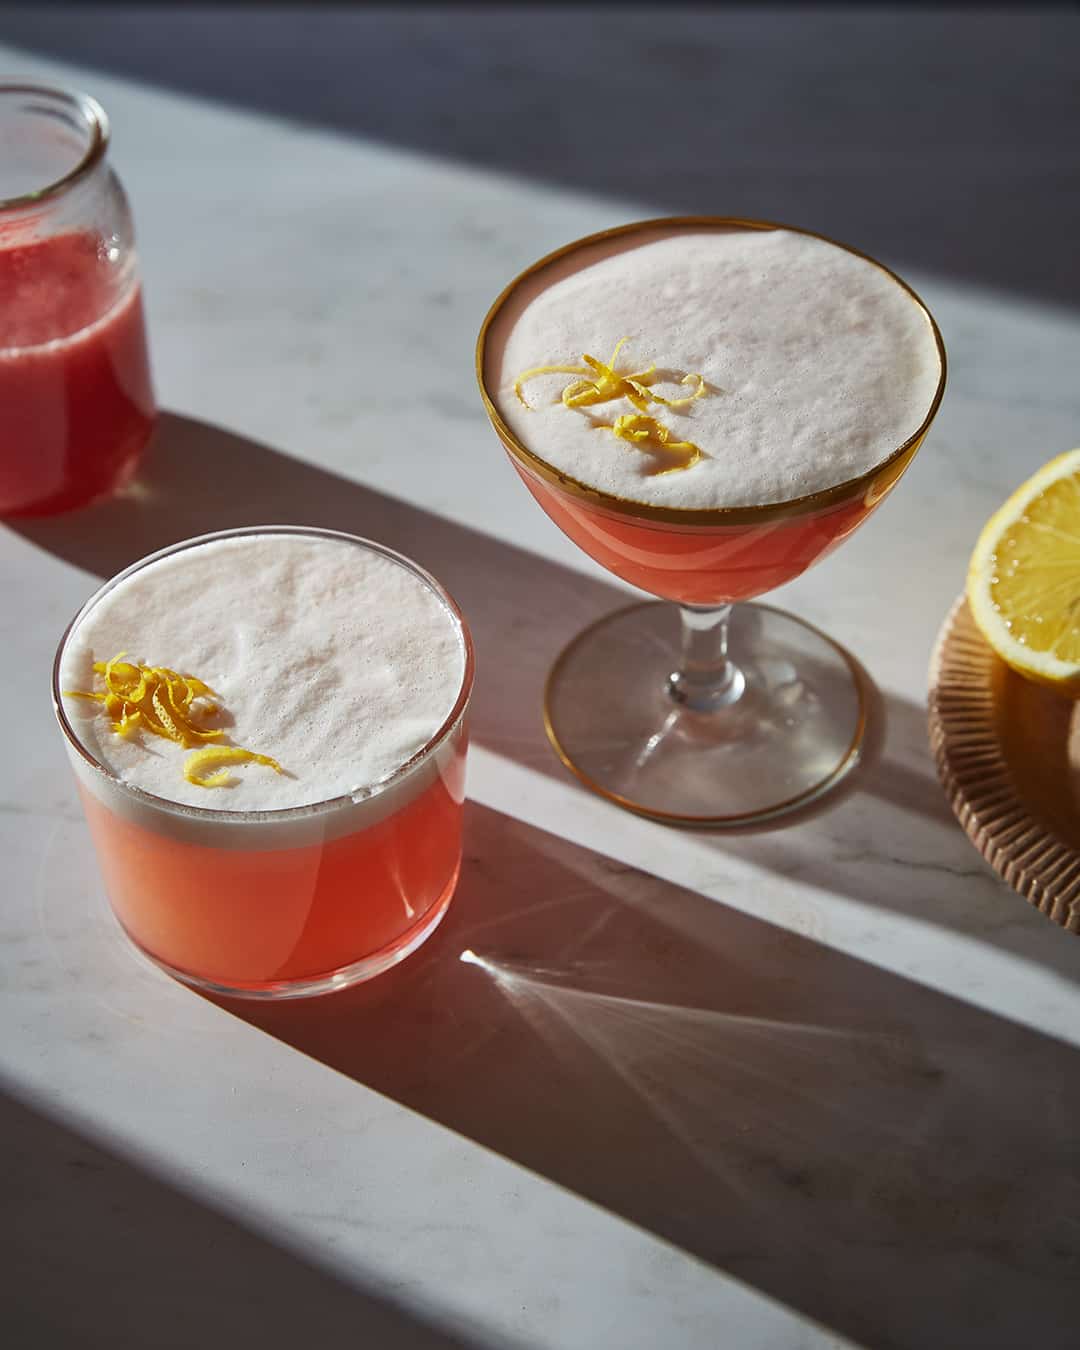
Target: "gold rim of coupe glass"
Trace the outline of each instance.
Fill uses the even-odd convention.
[[[872,506],[898,479],[917,450],[937,412],[944,393],[947,369],[945,348],[938,325],[920,296],[897,274],[869,254],[820,233],[778,222],[742,218],[695,215],[657,218],[633,222],[588,235],[547,254],[513,279],[502,291],[489,310],[480,329],[475,356],[477,378],[484,407],[503,445],[523,467],[568,494],[596,507],[646,522],[692,526],[761,524],[828,508],[862,496]],[[762,505],[687,509],[639,502],[600,490],[568,475],[528,448],[506,424],[487,388],[485,377],[486,343],[491,326],[517,288],[543,270],[579,250],[640,232],[723,228],[764,230],[780,229],[815,238],[856,256],[880,269],[909,295],[930,324],[939,360],[939,377],[935,393],[924,419],[912,435],[867,473],[802,497]]]

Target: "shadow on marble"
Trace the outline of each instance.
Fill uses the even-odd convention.
[[[1061,1350],[1073,1346],[1080,1309],[1080,1181],[1076,1171],[1075,1124],[1080,1107],[1080,1051],[481,807],[469,804],[463,883],[443,925],[416,956],[376,982],[321,999],[272,1006],[217,999],[218,1005],[358,1081],[606,1208],[837,1331],[880,1349],[929,1346]]]
[[[0,1154],[4,1161],[2,1232],[0,1236],[0,1302],[4,1341],[13,1350],[72,1346],[84,1350],[188,1350],[195,1346],[259,1346],[271,1350],[292,1350],[318,1344],[367,1344],[390,1350],[468,1350],[469,1342],[436,1330],[391,1303],[346,1284],[160,1180],[147,1171],[0,1091]]]
[[[303,523],[368,535],[415,558],[448,586],[468,616],[477,647],[478,673],[472,713],[473,741],[531,768],[571,782],[546,741],[540,709],[544,682],[554,655],[585,625],[628,599],[615,587],[230,432],[178,414],[165,413],[137,478],[123,495],[70,516],[8,523],[36,545],[106,578],[151,551],[202,532],[252,524]],[[871,716],[863,761],[839,788],[804,811],[758,831],[694,836],[715,850],[718,870],[732,856],[871,907],[883,907],[964,933],[1054,969],[1063,979],[1080,979],[1076,949],[1066,936],[996,879],[957,826],[940,790],[929,754],[924,709],[876,688],[868,672],[862,674]]]
[[[256,12],[67,6],[59,23],[51,6],[7,6],[3,40],[154,83],[395,146],[643,206],[641,211],[731,213],[795,222],[846,239],[895,264],[1071,304],[1080,303],[1080,258],[1071,243],[1080,232],[1080,188],[1073,170],[1080,117],[1074,60],[1080,17],[1071,12],[933,12],[933,7],[753,8],[665,7],[663,24],[645,7],[449,6]]]

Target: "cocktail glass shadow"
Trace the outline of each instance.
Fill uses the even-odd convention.
[[[866,520],[894,487],[921,445],[943,397],[946,373],[945,347],[932,316],[911,288],[876,260],[833,240],[824,240],[882,270],[917,306],[928,323],[939,361],[936,389],[923,421],[905,441],[865,474],[793,500],[734,507],[686,508],[642,503],[596,489],[556,468],[520,440],[501,415],[493,395],[501,380],[491,357],[534,293],[595,260],[672,233],[719,229],[804,231],[770,222],[714,217],[683,217],[634,223],[581,239],[542,259],[508,285],[489,311],[478,338],[475,368],[489,419],[525,486],[554,523],[589,555],[621,579],[672,604],[640,603],[606,617],[573,639],[554,663],[545,693],[547,735],[563,763],[589,788],[629,810],[667,823],[707,827],[752,825],[800,808],[832,788],[856,765],[868,717],[858,665],[837,643],[799,618],[750,601],[792,580],[828,554]]]

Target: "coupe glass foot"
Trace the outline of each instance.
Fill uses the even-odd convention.
[[[865,698],[856,665],[841,647],[805,622],[772,607],[748,603],[733,607],[728,626],[728,655],[744,681],[735,700],[710,711],[696,711],[675,701],[671,676],[679,669],[682,641],[678,606],[646,601],[608,615],[578,635],[559,656],[548,679],[544,714],[549,737],[558,755],[586,786],[633,812],[669,823],[707,827],[749,825],[797,809],[833,787],[857,762],[866,720]]]

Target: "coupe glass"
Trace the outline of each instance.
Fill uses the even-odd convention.
[[[795,500],[732,508],[688,509],[642,504],[594,489],[555,468],[519,439],[502,418],[494,399],[499,377],[489,355],[530,296],[579,265],[578,251],[633,247],[638,234],[716,228],[793,229],[770,222],[713,217],[683,217],[634,223],[583,238],[541,259],[507,286],[489,311],[480,332],[475,359],[481,395],[491,423],[527,488],[549,517],[582,549],[614,574],[668,603],[649,601],[618,610],[582,632],[558,655],[544,693],[546,731],[559,757],[589,788],[635,812],[667,822],[705,826],[750,824],[795,809],[829,789],[858,762],[867,708],[857,665],[844,649],[805,621],[768,605],[745,603],[797,577],[854,531],[891,491],[920,447],[944,393],[946,362],[940,331],[922,301],[899,277],[865,254],[828,240],[883,270],[926,316],[937,348],[940,378],[924,419],[907,439],[868,473]]]

